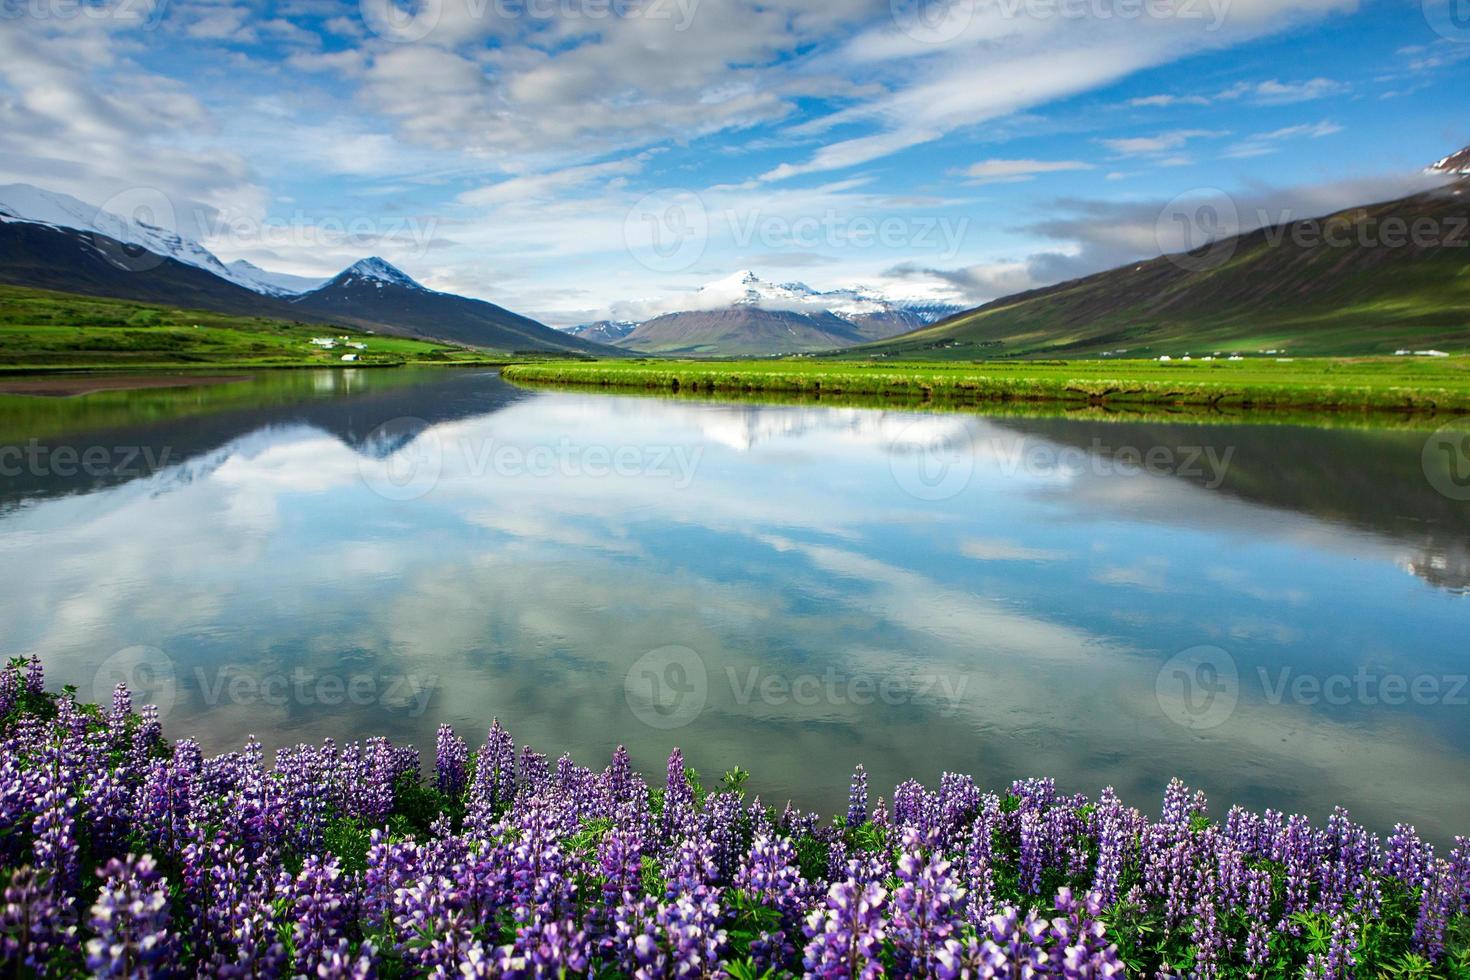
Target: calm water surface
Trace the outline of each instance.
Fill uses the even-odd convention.
[[[1439,839],[1470,831],[1470,655],[1470,506],[1437,493],[1423,471],[1424,431],[1019,418],[809,405],[759,405],[520,391],[488,372],[291,372],[208,389],[0,400],[0,553],[0,654],[42,653],[51,686],[69,683],[100,699],[124,676],[166,709],[166,730],[224,752],[253,732],[268,746],[386,734],[431,749],[437,723],[448,720],[475,745],[497,715],[522,742],[596,766],[622,741],[651,773],[676,743],[709,779],[738,762],[767,800],[831,809],[843,803],[848,771],[862,760],[885,793],[899,779],[966,770],[988,784],[1039,774],[1091,795],[1107,785],[1150,809],[1174,773],[1209,792],[1220,815],[1233,802],[1301,810],[1320,820],[1335,802],[1382,829],[1403,818]]]

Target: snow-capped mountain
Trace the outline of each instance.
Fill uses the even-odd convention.
[[[254,317],[310,321],[508,351],[564,351],[608,353],[607,347],[563,333],[485,301],[430,290],[379,256],[360,260],[326,282],[269,272],[242,260],[225,265],[200,244],[142,219],[128,220],[69,196],[22,184],[0,186],[0,283],[140,301]]]
[[[358,261],[316,289],[288,300],[292,308],[310,316],[371,329],[389,325],[397,331],[430,339],[495,348],[500,350],[606,352],[608,348],[567,334],[488,302],[431,290],[379,256]]]
[[[675,303],[686,308],[638,322],[635,328],[607,341],[631,350],[651,352],[717,354],[770,354],[834,349],[886,338],[927,326],[961,309],[931,300],[897,300],[867,286],[821,291],[800,282],[775,283],[763,279],[751,270],[742,270],[709,283]],[[582,329],[601,327],[596,323]]]
[[[236,281],[227,267],[207,249],[195,241],[143,220],[129,220],[65,194],[49,191],[27,184],[0,185],[0,220],[27,222],[97,234],[127,245],[137,246],[149,252],[197,267],[230,281]],[[147,213],[146,201],[137,201],[140,214]]]
[[[167,220],[167,215],[150,213],[150,206],[159,203],[140,196],[136,201],[123,200],[137,208],[136,217],[129,219],[66,194],[46,190],[27,184],[0,185],[0,220],[37,224],[94,235],[198,268],[257,293],[274,297],[294,296],[318,287],[324,280],[270,272],[243,260],[226,264],[197,241],[145,220],[145,215],[156,220]]]
[[[849,288],[824,291],[817,290],[799,281],[776,283],[765,280],[747,268],[706,284],[696,292],[694,307],[705,310],[737,306],[754,306],[763,309],[812,313],[824,311],[853,322],[879,314],[890,314],[902,311],[911,312],[923,323],[927,324],[959,311],[960,307],[924,300],[915,301],[894,299],[873,288],[861,285]]]
[[[564,331],[574,336],[600,343],[613,344],[625,337],[640,325],[638,321],[619,321],[602,320],[566,328]]]
[[[300,276],[284,273],[267,271],[246,260],[241,259],[227,264],[226,268],[230,271],[232,280],[265,295],[284,297],[299,295],[317,288],[326,282],[325,278]]]
[[[343,285],[366,284],[379,288],[390,285],[407,287],[424,291],[429,291],[405,273],[382,258],[375,256],[360,260],[347,268],[332,281]]]

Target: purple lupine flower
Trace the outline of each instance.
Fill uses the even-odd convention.
[[[3,900],[0,904],[0,960],[24,966],[39,974],[45,973],[45,965],[55,951],[75,948],[76,934],[74,899],[58,890],[54,875],[38,871],[30,866],[23,866],[12,874],[3,892]]]
[[[1246,891],[1245,912],[1249,923],[1245,952],[1245,957],[1253,975],[1259,975],[1270,960],[1269,936],[1272,926],[1270,919],[1272,892],[1272,881],[1269,873],[1260,869],[1252,869],[1246,872]]]
[[[860,764],[855,767],[850,786],[847,825],[851,827],[859,826],[867,821],[868,797],[868,778],[865,768]]]
[[[1051,929],[1053,937],[1052,962],[1055,974],[1074,980],[1089,978],[1124,977],[1126,973],[1115,946],[1107,941],[1105,929],[1098,919],[1103,909],[1102,896],[1092,891],[1078,900],[1069,888],[1061,888],[1053,903],[1062,916],[1052,920]]]
[[[1014,907],[1007,907],[988,920],[979,955],[985,969],[983,976],[1019,980],[1044,974],[1050,961],[1050,955],[1046,945],[1050,929],[1049,925],[1032,911],[1022,920]]]
[[[286,875],[278,890],[287,904],[291,918],[297,971],[310,974],[335,950],[358,916],[357,899],[352,884],[344,880],[336,858],[312,855],[307,858],[301,871],[294,879]]]
[[[602,892],[605,904],[615,906],[634,899],[641,885],[643,844],[636,832],[625,832],[614,829],[600,843],[598,855],[598,865],[603,877]]]
[[[666,846],[674,845],[682,837],[691,831],[694,817],[694,805],[693,792],[687,776],[682,752],[676,746],[669,757],[661,823],[661,839]]]
[[[884,975],[878,957],[886,932],[884,909],[887,893],[878,883],[859,886],[856,881],[833,883],[828,893],[826,908],[812,911],[808,916],[804,931],[809,940],[803,961],[809,976],[834,979],[859,977],[868,980]]]
[[[1346,913],[1340,913],[1334,918],[1329,948],[1325,954],[1310,954],[1303,974],[1304,980],[1349,980],[1353,975],[1352,969],[1356,963],[1355,951],[1359,942],[1350,916]]]
[[[0,717],[4,717],[10,713],[18,701],[22,685],[20,675],[13,664],[7,663],[0,667]]]
[[[455,735],[452,727],[443,723],[438,730],[436,748],[436,780],[439,791],[451,799],[457,799],[463,792],[467,783],[466,769],[468,758],[468,748],[463,739]]]
[[[44,693],[44,669],[38,656],[33,654],[28,662],[24,680],[24,686],[27,693],[39,695]]]
[[[1191,939],[1196,951],[1194,976],[1200,980],[1212,980],[1219,975],[1219,962],[1223,952],[1224,938],[1218,917],[1216,902],[1217,880],[1213,869],[1202,866],[1196,870],[1194,920]]]
[[[1039,894],[1046,860],[1045,845],[1045,824],[1042,812],[1034,809],[1022,810],[1020,821],[1020,851],[1019,864],[1020,888],[1024,893]]]
[[[904,844],[904,852],[898,861],[897,871],[900,884],[893,895],[893,913],[889,934],[895,945],[899,970],[906,975],[930,975],[938,969],[937,955],[954,932],[958,921],[963,892],[950,875],[951,863],[939,856],[925,858],[920,854],[917,834],[912,832]]]
[[[374,946],[369,942],[364,942],[355,956],[347,939],[339,939],[334,947],[323,951],[314,972],[310,975],[322,980],[373,980],[377,975]]]
[[[1205,797],[1173,782],[1158,822],[1123,804],[1109,788],[1096,801],[1060,795],[1051,780],[1017,781],[1004,804],[965,776],[944,773],[937,794],[910,780],[897,788],[894,822],[881,802],[868,808],[864,770],[855,772],[846,823],[788,807],[779,815],[728,791],[697,798],[680,753],[670,758],[659,820],[623,748],[601,774],[525,750],[518,784],[515,743],[496,723],[469,776],[465,749],[446,728],[436,745],[435,783],[468,797],[463,831],[443,812],[411,837],[403,836],[400,792],[420,779],[418,751],[386,741],[282,749],[270,769],[253,737],[241,751],[206,759],[194,742],[165,743],[154,710],[146,709],[134,735],[127,689],[116,690],[110,712],[91,712],[66,695],[21,696],[29,661],[0,670],[0,698],[15,692],[0,727],[0,857],[10,869],[0,909],[0,956],[27,971],[75,970],[86,950],[101,975],[156,975],[365,977],[383,962],[410,974],[540,976],[560,974],[717,975],[730,950],[723,930],[735,909],[756,905],[776,912],[749,941],[758,972],[863,975],[1113,977],[1123,972],[1100,920],[1103,907],[1157,918],[1161,940],[1192,950],[1191,976],[1260,976],[1283,968],[1271,962],[1273,933],[1300,931],[1298,912],[1328,916],[1332,939],[1306,965],[1311,978],[1351,976],[1362,931],[1381,921],[1384,895],[1407,893],[1420,903],[1416,921],[1391,938],[1440,963],[1450,960],[1459,916],[1470,907],[1470,843],[1461,837],[1445,861],[1404,824],[1383,842],[1339,810],[1318,830],[1304,817],[1232,808],[1221,826],[1205,823]],[[1055,873],[1093,884],[1087,895],[1056,894],[1056,914],[996,909],[997,882],[1014,878],[1032,895]],[[115,859],[134,840],[146,841],[177,886],[171,893],[149,858],[110,861],[94,915],[79,924],[75,901],[91,870],[82,861]],[[333,816],[370,830],[364,872],[347,874],[325,845]],[[797,842],[813,845],[828,861],[811,882],[800,871]],[[859,816],[872,824],[878,848],[860,848],[843,838]],[[666,888],[646,896],[647,883],[660,875]]]
[[[984,802],[981,812],[972,824],[970,840],[965,855],[965,879],[968,892],[967,896],[966,919],[977,927],[987,922],[994,912],[995,865],[994,834],[1000,819],[1000,801],[993,795],[989,795]]]
[[[152,856],[144,855],[138,858],[129,856],[125,861],[114,859],[99,873],[103,880],[101,892],[91,911],[90,924],[96,937],[88,941],[86,949],[88,969],[97,977],[123,977],[127,978],[166,977],[174,972],[175,938],[169,928],[167,881],[159,876]]]

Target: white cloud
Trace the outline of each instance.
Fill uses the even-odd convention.
[[[1228,158],[1240,159],[1265,155],[1276,152],[1282,142],[1295,139],[1318,139],[1336,134],[1342,131],[1342,127],[1334,122],[1325,120],[1314,124],[1301,124],[1253,135],[1229,147],[1223,155]]]
[[[1217,137],[1225,134],[1203,129],[1185,129],[1167,132],[1145,137],[1107,138],[1099,140],[1101,144],[1121,157],[1155,155],[1182,148],[1192,140]]]
[[[1030,180],[1041,174],[1095,169],[1092,164],[1074,160],[1046,161],[1031,159],[990,159],[972,165],[958,172],[973,183],[1012,182]]]

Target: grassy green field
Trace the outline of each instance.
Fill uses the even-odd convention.
[[[353,365],[366,367],[415,363],[502,363],[504,358],[481,351],[404,338],[348,331],[339,327],[244,317],[18,287],[0,286],[0,371],[109,370],[325,366],[342,366],[342,355],[355,352],[361,359]],[[328,350],[310,344],[311,337],[347,335],[368,346],[364,352],[340,347]]]
[[[955,363],[838,362],[803,359],[752,362],[612,361],[513,364],[502,370],[507,380],[522,383],[678,391],[781,392],[919,397],[935,400],[1013,402],[1053,402],[1100,406],[1168,405],[1223,409],[1387,410],[1427,412],[1470,412],[1470,358],[1390,358],[1247,359],[1242,361],[1018,361]]]

